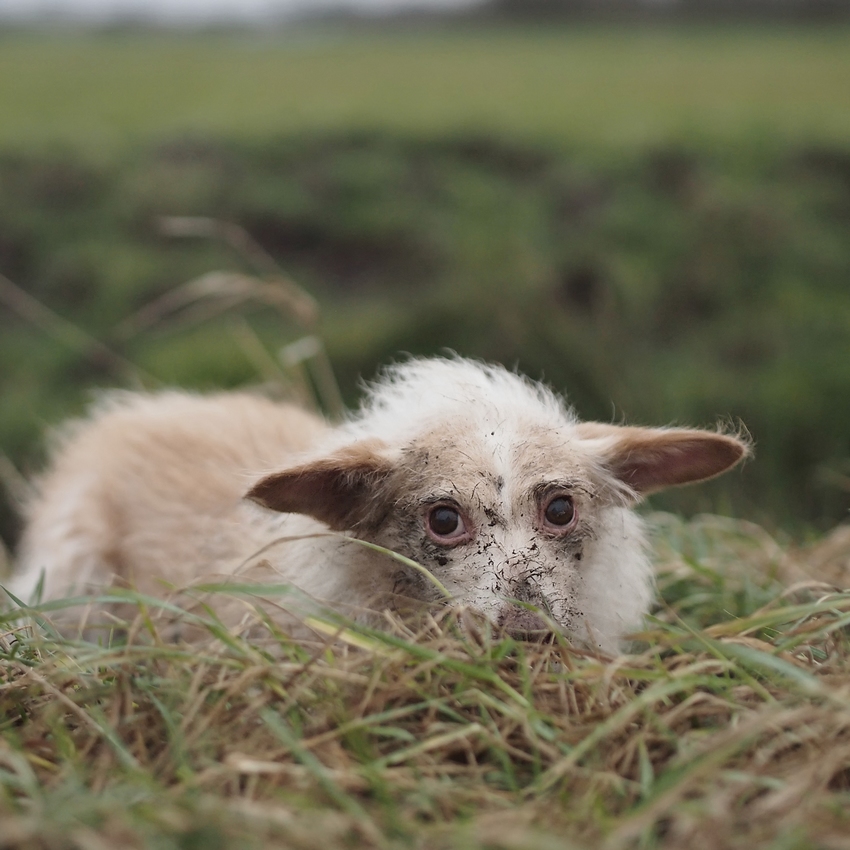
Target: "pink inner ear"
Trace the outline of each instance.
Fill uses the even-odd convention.
[[[742,441],[734,437],[695,430],[678,430],[648,429],[611,426],[600,426],[588,431],[588,436],[601,437],[603,427],[607,438],[616,438],[608,454],[608,463],[615,475],[640,494],[647,494],[670,487],[704,480],[717,476],[732,467],[746,455],[748,448]]]

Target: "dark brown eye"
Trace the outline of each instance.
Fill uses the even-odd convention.
[[[576,515],[575,509],[572,499],[567,496],[557,496],[548,503],[544,512],[544,517],[547,524],[559,529],[563,529],[571,525]]]
[[[440,536],[449,536],[455,532],[461,524],[461,520],[459,512],[453,508],[445,506],[439,506],[432,511],[429,518],[430,529]]]
[[[459,542],[468,536],[464,521],[458,509],[450,505],[436,505],[430,509],[427,518],[427,525],[430,536],[438,542]]]

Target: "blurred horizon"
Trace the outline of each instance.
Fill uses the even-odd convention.
[[[45,25],[59,24],[101,26],[129,24],[186,27],[217,25],[255,26],[295,23],[306,20],[339,19],[389,20],[411,16],[414,20],[428,18],[439,20],[500,18],[506,20],[551,20],[576,18],[610,20],[642,18],[652,21],[686,19],[818,21],[850,18],[850,0],[0,0],[0,25]]]
[[[391,15],[408,11],[446,12],[473,7],[483,0],[1,0],[0,5],[0,21],[42,22],[63,21],[80,23],[105,24],[127,20],[156,23],[186,25],[229,22],[260,25],[269,21],[284,21],[317,15],[349,12],[364,15]]]

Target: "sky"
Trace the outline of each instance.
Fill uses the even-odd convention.
[[[11,18],[39,17],[50,14],[93,20],[108,20],[121,17],[150,18],[175,22],[186,21],[195,22],[221,20],[261,20],[272,15],[295,14],[324,7],[345,8],[373,12],[397,11],[407,9],[449,9],[472,5],[472,0],[0,0],[0,17]]]

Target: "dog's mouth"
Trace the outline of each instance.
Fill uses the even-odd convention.
[[[415,618],[426,610],[435,611],[443,611],[446,616],[453,617],[459,616],[468,628],[474,628],[477,621],[479,629],[485,621],[489,621],[490,627],[519,640],[535,642],[543,641],[560,632],[551,619],[540,613],[534,608],[513,602],[505,601],[498,610],[489,616],[473,605],[459,604],[444,600],[438,603],[426,603],[420,598],[394,593],[386,606],[404,619]]]

